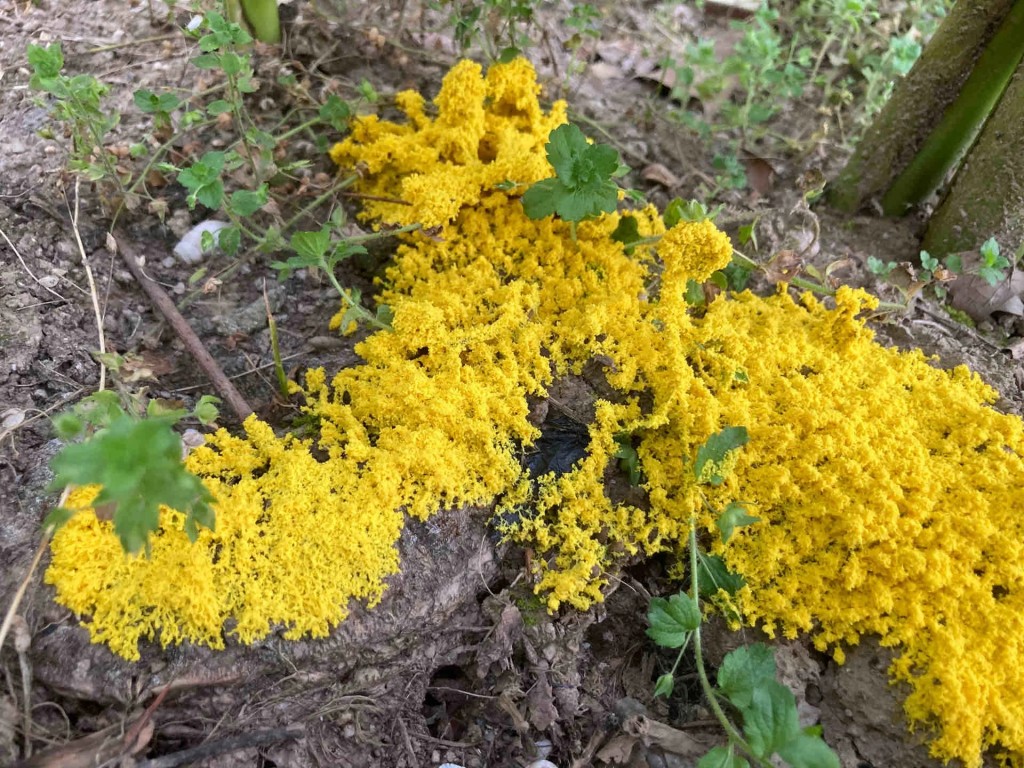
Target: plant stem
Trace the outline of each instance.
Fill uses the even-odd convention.
[[[731,743],[753,760],[761,768],[773,768],[771,764],[754,753],[752,749],[722,709],[715,691],[708,678],[703,659],[701,635],[700,626],[693,632],[693,638],[695,662],[702,689],[714,715],[725,731]],[[696,534],[696,519],[691,515],[689,539],[691,582],[691,597],[695,605],[700,608],[698,565],[698,554]]]
[[[349,292],[344,289],[340,284],[325,259],[321,256],[321,262],[320,267],[326,274],[330,282],[335,289],[349,308],[355,311],[364,322],[380,330],[392,330],[389,325],[380,321],[352,298]]]

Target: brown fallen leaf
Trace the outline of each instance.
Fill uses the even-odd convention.
[[[645,180],[654,182],[662,185],[671,190],[679,186],[681,182],[680,179],[661,163],[652,163],[644,168],[641,173],[641,177]]]
[[[803,258],[800,253],[794,250],[785,249],[776,252],[772,257],[763,267],[765,275],[771,283],[787,282],[797,275],[803,263]]]
[[[774,185],[775,169],[766,159],[752,154],[746,154],[742,159],[750,188],[759,196],[767,195],[772,189]]]
[[[948,291],[951,307],[965,312],[976,321],[986,320],[996,312],[1020,316],[1024,316],[1024,271],[1014,271],[1008,279],[992,285],[979,276],[970,274],[958,276],[956,280],[949,283]],[[965,258],[964,263],[965,269],[970,267]]]

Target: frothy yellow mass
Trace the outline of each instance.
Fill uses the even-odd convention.
[[[216,496],[217,527],[189,545],[180,514],[165,509],[150,559],[125,557],[109,524],[84,511],[56,535],[48,578],[61,602],[85,617],[93,639],[132,659],[142,638],[223,646],[225,633],[251,643],[281,625],[287,637],[322,636],[345,617],[349,600],[379,601],[386,577],[400,568],[395,545],[407,514],[421,518],[461,504],[498,505],[520,519],[509,533],[540,553],[537,587],[553,610],[565,604],[584,609],[600,599],[607,574],[624,555],[678,551],[684,544],[691,516],[697,515],[711,545],[747,583],[736,599],[745,621],[790,636],[806,631],[841,662],[844,648],[870,633],[898,650],[891,676],[909,685],[907,716],[933,736],[932,753],[976,768],[991,746],[1011,765],[1024,766],[1024,533],[1024,431],[1020,420],[992,409],[995,393],[967,370],[938,371],[921,355],[879,347],[857,315],[874,301],[864,293],[842,288],[829,308],[812,298],[722,296],[698,314],[684,300],[688,280],[703,280],[730,261],[729,240],[709,222],[683,222],[667,231],[653,208],[634,211],[642,237],[662,239],[629,255],[612,238],[618,213],[580,224],[575,243],[564,221],[526,219],[515,193],[552,173],[543,149],[549,132],[565,121],[565,104],[542,110],[533,69],[519,60],[489,69],[463,61],[448,74],[432,108],[415,92],[396,97],[408,120],[400,124],[362,116],[331,155],[339,164],[362,169],[367,218],[390,224],[422,223],[438,231],[405,237],[379,297],[394,310],[393,330],[374,334],[356,347],[365,362],[332,377],[316,370],[306,378],[307,409],[321,424],[315,444],[280,436],[253,417],[240,438],[221,432],[187,460]],[[596,402],[588,453],[570,472],[527,483],[519,456],[537,437],[526,400],[597,357],[616,396]],[[742,529],[722,546],[695,484],[692,457],[708,436],[729,425],[747,427],[750,443],[730,458],[733,471],[709,499],[716,506],[741,498],[761,522]],[[648,502],[639,507],[610,501],[604,489],[623,434],[637,446]],[[92,491],[81,489],[73,502],[87,508]]]

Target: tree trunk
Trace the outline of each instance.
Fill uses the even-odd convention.
[[[930,220],[923,245],[930,253],[939,255],[974,249],[991,236],[995,236],[1001,247],[1001,252],[1008,256],[1024,243],[1024,61],[1018,67],[998,106],[986,124],[974,147],[959,170],[947,195]]]
[[[892,96],[859,143],[854,154],[838,178],[830,185],[829,200],[834,207],[847,212],[854,212],[886,192],[910,164],[957,97],[979,58],[1014,5],[1014,0],[963,0],[955,5],[907,77],[898,82]]]

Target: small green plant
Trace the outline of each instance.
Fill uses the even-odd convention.
[[[795,697],[789,689],[777,681],[773,650],[759,643],[741,647],[727,654],[718,670],[715,686],[711,684],[703,657],[701,629],[704,618],[701,601],[708,596],[713,600],[720,592],[733,593],[742,586],[742,579],[729,572],[721,558],[707,555],[698,544],[696,518],[690,520],[689,549],[690,588],[666,598],[652,598],[648,615],[648,636],[662,648],[679,649],[672,669],[658,678],[654,695],[669,697],[673,692],[676,672],[687,650],[692,646],[697,673],[708,704],[728,736],[727,745],[713,748],[697,763],[698,768],[770,768],[778,758],[793,768],[839,768],[838,756],[822,740],[820,727],[802,728],[799,723]],[[735,452],[748,441],[744,427],[728,427],[710,437],[698,450],[693,469],[697,483],[715,486],[723,484]],[[738,528],[759,522],[740,502],[732,502],[716,518],[722,542],[727,543]],[[706,497],[704,503],[711,510]]]
[[[546,148],[548,162],[552,165],[557,176],[539,181],[528,188],[521,199],[524,211],[530,219],[540,219],[554,214],[570,223],[573,240],[576,236],[576,225],[581,221],[614,211],[618,204],[619,188],[613,178],[623,175],[627,170],[620,162],[619,155],[615,149],[606,145],[589,143],[582,131],[574,124],[565,124],[551,131]]]
[[[428,5],[437,10],[447,9],[450,13],[449,21],[453,28],[456,41],[464,53],[475,42],[479,42],[488,58],[493,61],[506,62],[519,55],[531,45],[531,29],[535,22],[535,11],[539,3],[535,0],[435,0]]]
[[[203,396],[192,412],[168,406],[157,400],[148,400],[142,410],[143,395],[128,396],[109,390],[102,390],[84,399],[72,409],[57,416],[53,424],[58,437],[68,442],[50,462],[54,474],[53,487],[98,485],[102,488],[92,505],[97,514],[111,519],[124,551],[135,554],[148,547],[148,535],[159,527],[159,506],[165,505],[185,514],[185,531],[192,541],[198,536],[198,525],[213,528],[215,521],[211,495],[199,479],[184,468],[182,442],[172,427],[185,417],[193,417],[206,426],[216,421],[218,398]],[[43,527],[57,529],[72,517],[74,510],[56,508],[47,516]]]
[[[71,142],[69,169],[92,181],[108,178],[121,182],[113,155],[104,147],[109,133],[119,123],[120,114],[103,108],[102,100],[110,88],[91,75],[63,75],[64,60],[60,42],[54,42],[45,47],[30,44],[27,49],[27,59],[33,71],[30,81],[30,88],[47,94],[52,98],[49,102],[54,116],[68,126]]]
[[[912,277],[915,289],[929,285],[936,298],[942,301],[948,296],[948,290],[944,282],[958,275],[975,275],[991,286],[995,286],[1007,279],[1007,270],[1011,265],[1010,260],[1001,254],[998,242],[994,238],[990,238],[978,248],[978,258],[966,264],[962,254],[951,254],[941,261],[923,249],[919,254],[920,269],[913,269]],[[884,262],[876,257],[870,255],[865,261],[868,271],[884,279],[890,279],[900,264],[894,261]]]
[[[727,55],[722,56],[711,38],[697,38],[686,45],[682,56],[665,58],[661,65],[674,76],[671,96],[683,106],[671,116],[693,130],[713,148],[714,187],[701,191],[705,195],[748,186],[742,151],[764,142],[782,143],[787,151],[804,149],[807,138],[789,136],[778,117],[804,107],[832,119],[841,144],[850,144],[888,98],[895,80],[908,72],[921,53],[921,39],[930,35],[950,4],[945,0],[916,3],[892,26],[883,27],[878,0],[801,0],[783,17],[766,1],[747,19],[730,23],[740,38]],[[688,108],[694,99],[702,104],[698,111]]]
[[[332,225],[324,225],[319,231],[295,232],[290,239],[289,245],[296,255],[285,261],[275,261],[270,266],[278,271],[280,279],[285,279],[294,271],[300,269],[321,269],[346,306],[346,310],[341,319],[340,327],[344,333],[353,323],[362,323],[380,330],[389,330],[392,317],[390,309],[381,303],[373,314],[361,305],[361,292],[355,288],[345,289],[338,281],[334,273],[338,265],[352,256],[367,253],[362,243],[419,229],[419,225],[411,225],[396,229],[386,230],[366,235],[336,240],[332,238]],[[339,226],[340,222],[335,220],[334,225]]]

